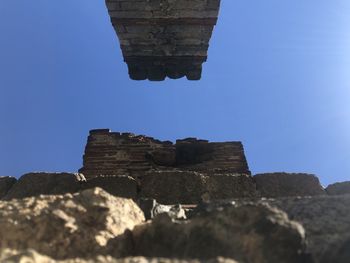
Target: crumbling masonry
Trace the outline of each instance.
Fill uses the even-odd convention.
[[[118,36],[124,59],[128,66],[130,78],[136,80],[143,80],[147,79],[157,81],[163,80],[167,77],[175,79],[186,76],[190,80],[199,80],[201,77],[202,65],[207,59],[207,53],[213,29],[217,22],[220,4],[220,0],[110,0],[106,0],[106,3],[112,24]]]
[[[78,171],[84,174],[87,178],[91,178],[102,175],[126,174],[135,177],[142,175],[146,172],[153,170],[170,170],[174,169],[178,170],[211,173],[229,173],[250,175],[250,173],[244,152],[243,146],[241,142],[234,142],[212,143],[205,140],[199,140],[195,138],[189,138],[182,140],[177,140],[175,144],[169,141],[163,142],[150,137],[142,136],[138,136],[128,133],[111,132],[109,129],[91,130],[90,132],[83,159],[83,167]]]

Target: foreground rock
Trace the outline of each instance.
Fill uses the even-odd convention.
[[[253,180],[250,175],[238,174],[214,174],[209,176],[197,172],[172,170],[174,171],[151,171],[141,178],[141,197],[146,198],[152,198],[163,204],[175,204],[179,203],[184,204],[195,204],[205,200],[211,200],[232,198],[245,197],[252,197],[256,196],[256,188]]]
[[[44,196],[21,199],[14,199],[10,201],[0,201],[0,249],[8,248],[16,250],[33,249],[44,255],[59,259],[79,257],[90,258],[97,255],[105,253],[107,243],[111,239],[120,236],[127,230],[144,221],[144,217],[142,212],[132,200],[114,197],[106,192],[99,188],[90,189],[74,195],[70,194],[53,196]],[[125,242],[113,248],[114,255],[122,256],[131,252],[124,250],[125,246],[129,243]]]
[[[48,195],[48,194],[52,195],[69,193],[73,193],[79,191],[82,183],[86,181],[82,174],[64,173],[29,173],[22,176],[10,190],[5,197],[5,199],[22,198],[41,195],[41,194]]]
[[[267,199],[255,200],[254,203],[259,204],[265,204],[276,207],[286,212],[290,218],[302,224],[306,234],[307,248],[306,252],[312,255],[315,263],[328,263],[332,262],[341,263],[348,263],[350,258],[350,195],[341,195],[339,196],[325,196],[303,197],[295,197],[272,199]],[[249,201],[241,200],[224,201],[202,204],[193,211],[191,217],[200,217],[206,214],[222,210],[239,205],[249,204]]]
[[[7,176],[5,177],[0,177],[0,199],[4,197],[8,192],[11,188],[16,182],[17,181],[16,178]]]
[[[83,189],[89,189],[97,187],[99,187],[103,189],[109,193],[115,196],[134,199],[135,201],[137,198],[137,182],[132,177],[126,176],[121,176],[113,175],[111,176],[101,176],[90,179],[85,183],[82,186]]]
[[[258,190],[263,197],[276,197],[299,196],[307,196],[322,195],[326,194],[317,177],[313,175],[309,174],[295,173],[267,173],[263,174],[258,174],[254,176]]]
[[[92,259],[84,259],[78,258],[63,260],[55,260],[49,257],[40,254],[33,250],[19,251],[21,252],[16,251],[7,250],[0,252],[0,262],[13,263],[19,263],[17,262],[26,263],[202,263],[239,263],[231,259],[220,258],[203,261],[195,260],[183,260],[160,258],[151,258],[137,257],[121,258],[117,259],[110,256],[97,256]]]
[[[233,258],[241,262],[258,263],[283,263],[310,262],[303,252],[304,248],[304,231],[301,225],[288,219],[287,215],[283,212],[266,205],[259,205],[250,204],[236,207],[233,206],[218,212],[209,213],[200,217],[196,217],[185,223],[174,222],[166,215],[156,217],[151,224],[136,227],[133,232],[135,245],[136,255],[151,257],[192,258],[207,259],[214,258],[218,256]]]
[[[321,196],[309,198],[286,198],[275,200],[268,200],[269,203],[282,209],[288,214],[290,218],[299,222],[305,227],[308,244],[308,251],[313,254],[316,262],[327,263],[332,262],[343,263],[350,262],[350,258],[349,254],[350,248],[350,195],[344,195],[342,196]]]
[[[347,182],[337,183],[329,185],[326,189],[326,192],[331,195],[337,195],[350,194],[350,181]]]

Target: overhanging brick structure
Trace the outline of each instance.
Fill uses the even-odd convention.
[[[172,170],[191,171],[209,174],[223,173],[242,174],[250,175],[250,173],[244,152],[243,146],[241,142],[222,142],[212,143],[205,140],[200,140],[193,138],[179,140],[174,144],[169,141],[160,141],[153,138],[140,135],[139,136],[129,133],[112,132],[107,129],[99,129],[90,131],[83,159],[83,167],[78,171],[84,174],[87,178],[91,178],[102,175],[129,175],[136,178],[150,171],[167,171]]]
[[[217,22],[220,4],[220,0],[106,0],[106,4],[110,15],[112,24],[119,38],[120,43],[124,59],[128,66],[130,78],[136,80],[143,80],[147,79],[157,81],[163,80],[167,77],[175,79],[186,76],[190,80],[200,80],[202,71],[202,65],[207,59],[207,55],[209,44],[213,29]]]

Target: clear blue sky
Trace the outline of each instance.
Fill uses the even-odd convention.
[[[97,128],[110,128],[116,131],[128,131],[168,140],[192,136],[216,141],[241,140],[244,144],[249,164],[253,173],[274,171],[305,172],[317,174],[324,185],[337,181],[350,180],[350,1],[346,0],[264,0],[223,0],[220,17],[211,42],[208,61],[204,66],[203,79],[197,82],[190,82],[184,79],[161,82],[137,82],[129,80],[126,66],[123,61],[116,36],[113,30],[103,1],[69,0],[52,1],[42,0],[28,1],[0,0],[0,175],[18,176],[31,171],[75,171],[82,166],[82,156],[89,129]]]

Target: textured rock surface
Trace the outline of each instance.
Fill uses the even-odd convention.
[[[297,223],[290,221],[285,213],[265,205],[257,205],[252,204],[235,207],[229,207],[219,212],[210,213],[201,217],[196,217],[185,223],[173,222],[166,215],[155,218],[151,224],[136,227],[133,232],[136,252],[136,255],[159,257],[196,258],[206,259],[215,257],[219,255],[225,257],[234,258],[240,262],[263,263],[285,262],[283,263],[309,262],[302,252],[304,248],[304,236],[303,227]]]
[[[107,130],[92,130],[89,135],[83,159],[83,166],[79,171],[84,174],[88,179],[102,175],[118,175],[125,174],[136,178],[142,176],[145,172],[153,170],[168,170],[171,168],[176,168],[188,171],[200,171],[208,173],[227,173],[250,174],[242,143],[238,142],[210,143],[208,141],[191,138],[183,140],[179,140],[174,144],[168,141],[163,142],[146,136],[138,136],[128,133],[121,134]]]
[[[122,240],[122,235],[127,229],[131,229],[136,225],[142,223],[144,219],[143,213],[132,200],[114,197],[106,192],[99,188],[86,190],[73,195],[71,194],[51,196],[44,196],[21,199],[15,199],[8,201],[0,201],[0,249],[6,248],[18,250],[27,249],[33,249],[45,255],[58,259],[78,257],[89,257],[98,255],[105,252],[107,243],[110,239],[115,238]],[[118,246],[113,247],[113,254],[120,256],[129,252],[126,247],[128,243],[126,240]]]
[[[341,246],[335,250],[333,255],[332,258],[337,260],[338,263],[348,263],[350,258],[350,238],[341,245],[343,246]]]
[[[203,261],[195,260],[180,260],[176,259],[156,258],[133,257],[125,258],[119,258],[117,259],[110,256],[97,256],[91,259],[84,259],[78,258],[63,260],[55,260],[49,257],[40,254],[33,250],[19,251],[15,251],[7,250],[0,253],[0,262],[13,263],[76,263],[202,263],[238,263],[231,259],[220,258]]]
[[[185,204],[198,203],[205,197],[204,194],[206,193],[205,188],[205,181],[207,177],[201,174],[194,172],[170,171],[156,171],[154,172],[150,172],[141,178],[141,183],[142,187],[141,188],[140,196],[143,198],[151,198],[156,199],[159,203],[164,204],[178,204],[176,203]]]
[[[256,188],[253,180],[250,175],[234,175],[228,174],[222,175],[218,174],[209,176],[196,172],[188,171],[186,172],[174,170],[176,171],[153,171],[146,174],[141,178],[141,191],[140,196],[144,198],[152,198],[163,204],[193,204],[198,203],[204,200],[208,200],[223,199],[239,197],[252,197],[256,195]]]
[[[313,254],[315,258],[315,262],[325,263],[334,262],[349,262],[350,257],[345,261],[337,261],[338,256],[343,255],[349,255],[348,251],[349,247],[350,233],[350,195],[345,195],[341,196],[320,196],[308,198],[285,198],[267,201],[272,205],[276,206],[282,209],[288,214],[290,218],[299,222],[303,225],[306,231],[309,252]]]
[[[256,204],[267,204],[279,208],[288,214],[289,218],[302,224],[305,230],[307,245],[307,253],[313,255],[315,263],[344,262],[349,262],[350,226],[350,195],[331,196],[325,195],[324,196],[302,197],[288,197],[272,199],[257,199],[252,201]],[[224,210],[233,206],[249,204],[251,201],[240,199],[228,200],[201,204],[190,214],[188,214],[190,218],[197,217],[201,217],[206,214]],[[343,258],[348,259],[344,261]]]
[[[3,176],[5,177],[0,177],[0,199],[4,197],[8,192],[11,188],[16,182],[17,181],[16,178],[7,176]]]
[[[258,195],[255,183],[253,179],[250,175],[240,174],[214,174],[207,177],[206,189],[207,193],[207,198],[204,198],[204,200],[214,200],[234,198],[242,198],[255,197]]]
[[[17,181],[4,198],[5,199],[17,198],[21,198],[33,196],[37,196],[41,194],[56,194],[73,193],[79,191],[82,183],[86,181],[82,174],[62,173],[29,173],[24,175]]]
[[[134,178],[127,176],[123,176],[113,175],[111,176],[101,176],[89,179],[86,183],[82,185],[83,190],[84,189],[89,189],[97,187],[99,187],[103,189],[109,193],[115,196],[134,199],[135,201],[137,198],[137,183]]]
[[[330,185],[326,188],[326,192],[331,195],[337,195],[350,194],[350,181],[346,182],[344,182],[332,184]]]
[[[263,197],[275,197],[298,196],[305,196],[322,195],[326,194],[317,177],[313,175],[309,174],[283,173],[267,173],[265,174],[258,174],[254,176],[256,182],[257,188]]]
[[[216,24],[220,5],[220,0],[175,0],[106,0],[106,4],[110,15],[112,24],[119,38],[120,44],[125,62],[128,64],[130,79],[141,80],[147,79],[154,80],[163,80],[167,77],[176,79],[185,76],[190,80],[197,80],[201,78],[202,64],[207,58],[207,52],[214,25]]]

